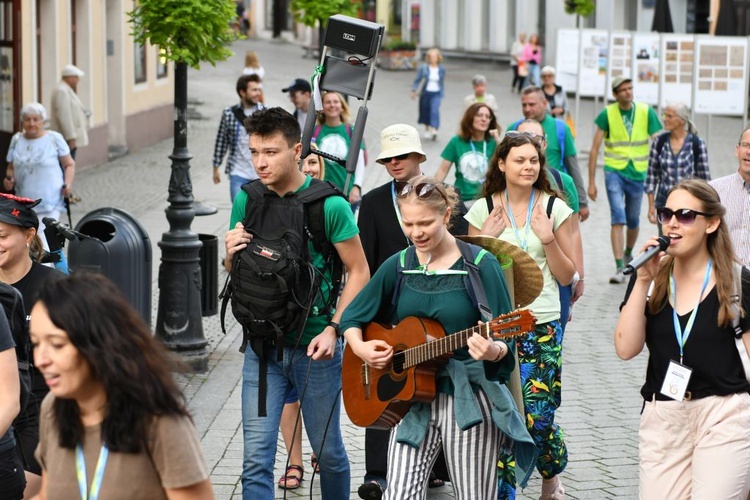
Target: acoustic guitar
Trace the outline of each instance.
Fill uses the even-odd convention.
[[[392,359],[384,369],[377,369],[368,365],[355,355],[347,343],[344,351],[342,365],[342,388],[345,410],[351,421],[357,426],[381,429],[390,429],[400,422],[412,405],[417,402],[429,403],[436,397],[436,374],[438,369],[445,365],[455,350],[467,345],[467,340],[475,333],[494,340],[518,337],[532,330],[537,322],[531,311],[523,309],[502,315],[486,323],[446,336],[443,327],[435,320],[407,316],[397,326],[369,323],[362,332],[364,341],[383,340],[395,350]],[[426,341],[430,336],[436,340]]]

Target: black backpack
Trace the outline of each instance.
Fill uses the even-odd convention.
[[[257,180],[245,184],[242,188],[248,195],[244,224],[245,230],[254,236],[246,248],[234,255],[230,272],[222,294],[221,324],[223,332],[227,304],[231,300],[233,314],[243,328],[243,340],[239,350],[244,353],[248,343],[260,360],[260,415],[265,415],[265,348],[273,343],[281,360],[285,334],[296,330],[299,339],[310,313],[332,317],[343,274],[343,265],[333,245],[326,237],[324,206],[325,199],[331,196],[343,196],[340,190],[328,182],[312,179],[309,187],[297,193],[290,193],[281,197]],[[313,265],[308,245],[308,241],[322,255],[331,271],[332,283],[323,283],[322,275]],[[328,299],[323,305],[317,300],[322,286],[331,286]]]
[[[30,398],[32,382],[31,371],[31,354],[28,321],[22,297],[19,291],[12,286],[5,283],[0,283],[0,299],[14,340],[20,380],[20,414],[24,412]]]

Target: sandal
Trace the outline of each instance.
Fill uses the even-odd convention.
[[[303,479],[304,475],[304,470],[301,466],[297,465],[291,465],[287,467],[285,475],[278,481],[278,487],[282,489],[292,490],[299,488]],[[298,476],[293,473],[297,472],[301,475]]]
[[[313,452],[311,455],[311,465],[313,469],[316,474],[320,473],[320,469],[316,455]]]

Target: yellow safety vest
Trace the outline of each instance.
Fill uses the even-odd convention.
[[[608,136],[605,140],[605,149],[604,153],[605,165],[616,170],[624,170],[632,159],[635,170],[639,172],[646,172],[648,165],[649,145],[648,122],[649,106],[642,103],[634,103],[634,114],[632,132],[629,136],[621,115],[617,101],[606,107],[608,124]]]

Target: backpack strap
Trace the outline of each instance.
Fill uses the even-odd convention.
[[[304,206],[305,222],[305,231],[315,250],[322,255],[327,265],[331,270],[331,290],[324,311],[330,320],[333,315],[334,305],[337,301],[342,282],[344,271],[343,263],[337,251],[328,238],[325,225],[325,200],[331,196],[343,196],[342,192],[334,185],[328,181],[323,181],[316,179],[311,179],[310,185],[298,195]]]
[[[694,166],[694,168],[697,163],[700,157],[700,143],[699,139],[696,134],[691,134],[691,139],[693,155]]]
[[[465,267],[468,273],[465,279],[465,283],[466,289],[473,303],[477,308],[480,314],[481,319],[486,322],[492,320],[492,312],[489,307],[485,289],[479,271],[479,263],[488,252],[482,248],[465,242],[456,238],[456,242],[462,255]]]
[[[311,142],[315,142],[317,145],[317,140],[322,130],[322,126],[320,124],[316,124],[313,130],[313,132],[311,136]]]
[[[489,194],[485,196],[485,198],[488,210],[488,213],[491,213],[494,208],[494,202],[492,197],[493,196]]]
[[[564,164],[565,152],[565,146],[566,124],[562,120],[555,118],[556,132],[559,146],[560,150],[560,166],[562,170],[568,173],[566,168]]]
[[[733,314],[732,321],[732,327],[734,331],[735,342],[743,367],[747,379],[750,383],[750,357],[742,339],[743,333],[740,326],[742,295],[742,265],[737,262],[733,262],[733,293],[731,299],[732,304],[731,306]]]
[[[397,260],[397,267],[396,269],[397,277],[392,297],[391,304],[395,307],[398,301],[403,284],[404,273],[403,272],[405,268],[407,260],[410,262],[414,257],[416,250],[414,246],[410,245],[399,253],[399,257]]]
[[[563,180],[561,175],[559,171],[555,168],[551,167],[547,169],[555,182],[558,191],[563,192],[564,192]]]
[[[546,211],[547,217],[551,219],[551,216],[555,200],[556,198],[557,200],[557,196],[553,195],[551,195],[548,200]]]

